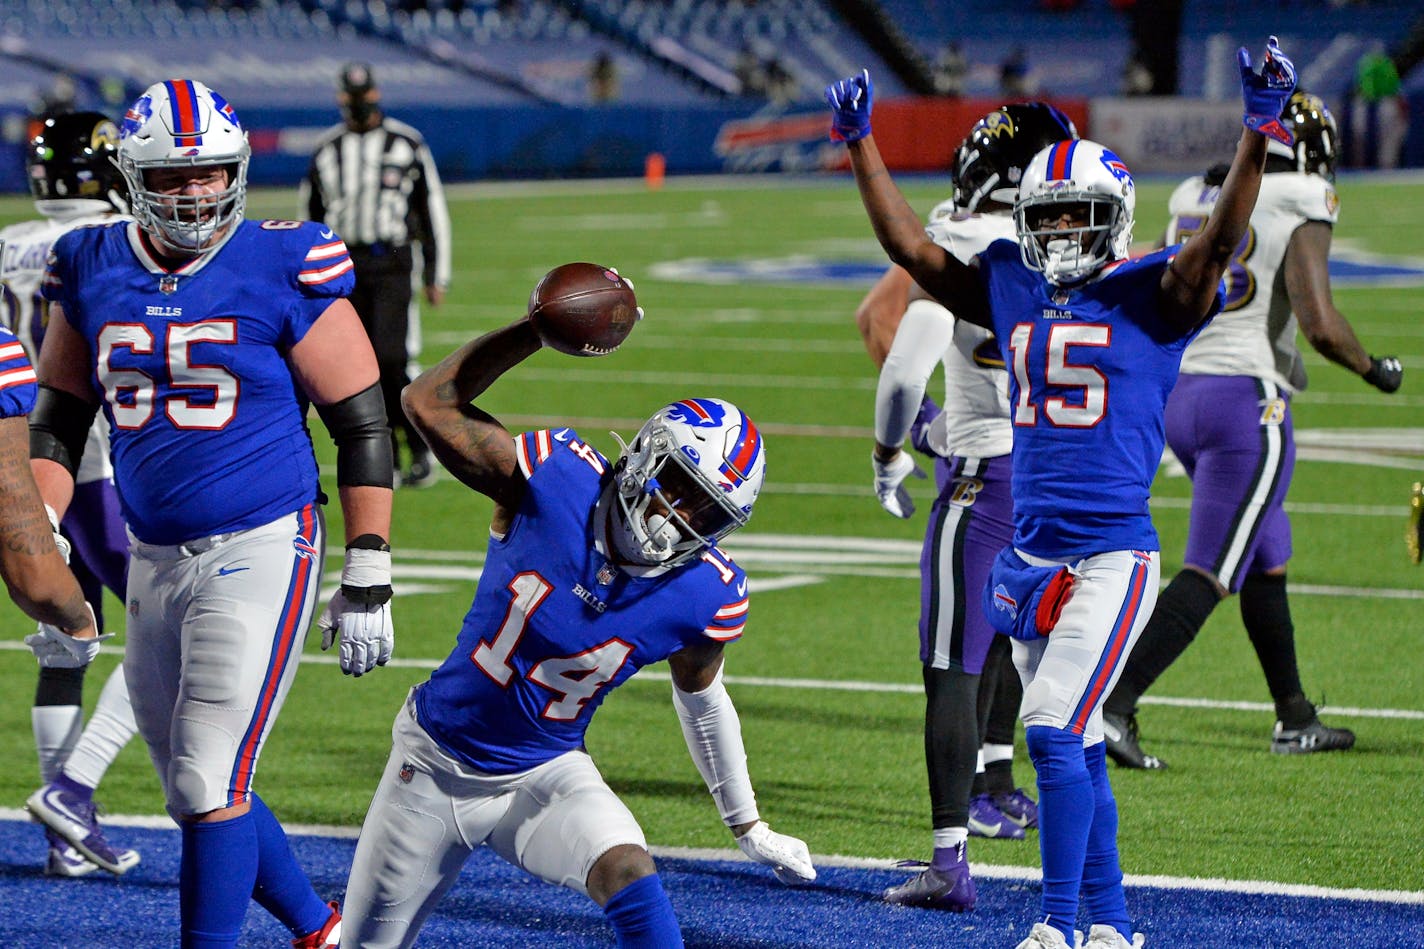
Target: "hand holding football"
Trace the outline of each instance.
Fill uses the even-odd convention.
[[[561,265],[544,276],[531,293],[528,316],[543,344],[560,352],[576,356],[601,356],[615,351],[627,337],[643,313],[636,300],[631,282],[619,275],[616,270],[585,262]]]

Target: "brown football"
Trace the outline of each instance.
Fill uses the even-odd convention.
[[[627,337],[640,316],[632,285],[610,269],[593,263],[577,262],[559,266],[544,276],[534,288],[529,301],[529,317],[543,344],[565,354],[577,356],[601,356],[615,351]]]

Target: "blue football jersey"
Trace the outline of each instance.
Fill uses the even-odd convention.
[[[715,547],[700,558],[656,577],[635,577],[612,565],[595,537],[594,512],[611,464],[568,428],[525,433],[516,439],[518,464],[528,479],[527,490],[507,535],[492,539],[476,592],[452,653],[418,692],[416,709],[422,726],[451,755],[483,773],[508,773],[525,770],[581,746],[592,716],[609,692],[642,668],[692,644],[734,640],[741,635],[749,609],[745,573]]]
[[[317,470],[305,421],[306,405],[287,362],[289,352],[333,301],[351,292],[355,275],[343,241],[318,223],[242,221],[223,246],[170,271],[155,258],[132,222],[73,230],[56,241],[42,289],[45,299],[62,303],[68,322],[87,342],[96,366],[90,381],[111,425],[111,452],[123,515],[136,536],[147,543],[170,544],[264,524],[313,502],[318,494]]]
[[[26,417],[33,408],[37,395],[37,384],[36,373],[21,343],[10,330],[0,327],[0,418]]]
[[[1049,558],[1078,557],[1113,550],[1160,548],[1149,510],[1150,487],[1164,448],[1164,407],[1178,375],[1183,351],[1199,329],[1183,335],[1162,321],[1157,306],[1161,277],[1177,247],[1111,266],[1096,279],[1078,287],[1058,289],[1022,263],[1017,243],[1001,239],[978,257],[1000,348],[1010,372],[1010,408],[1013,425],[1012,479],[1015,513],[1015,546],[1033,555]],[[1219,311],[1223,297],[1219,288],[1212,313]]]

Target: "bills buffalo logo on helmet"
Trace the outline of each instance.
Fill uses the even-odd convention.
[[[668,409],[667,418],[695,427],[715,427],[721,424],[725,415],[725,411],[720,404],[710,400],[698,399],[689,399],[675,403]]]
[[[126,112],[120,128],[120,138],[125,139],[139,130],[152,117],[152,98],[148,95],[144,95],[134,102]]]

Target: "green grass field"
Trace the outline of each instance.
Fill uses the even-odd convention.
[[[882,513],[869,487],[874,378],[850,317],[864,286],[673,280],[676,261],[882,260],[850,181],[678,182],[653,193],[637,182],[453,189],[456,277],[446,305],[424,313],[427,365],[470,337],[518,317],[537,278],[558,263],[584,258],[615,266],[634,279],[648,317],[619,353],[594,361],[541,352],[496,385],[482,404],[516,430],[566,418],[607,455],[617,453],[609,428],[627,436],[659,404],[684,396],[714,395],[734,400],[761,424],[769,447],[768,483],[747,534],[726,544],[760,586],[746,637],[728,652],[728,667],[764,817],[821,853],[903,859],[929,855],[916,628],[918,581],[915,559],[931,494],[919,483],[920,514],[906,524]],[[1301,454],[1291,495],[1296,554],[1289,572],[1303,679],[1312,698],[1328,697],[1327,721],[1356,729],[1359,745],[1346,755],[1287,757],[1269,755],[1270,698],[1232,601],[1222,605],[1192,648],[1148,697],[1201,701],[1144,707],[1144,743],[1172,763],[1168,773],[1112,772],[1121,809],[1121,844],[1126,872],[1267,880],[1341,887],[1424,890],[1418,820],[1424,812],[1424,667],[1419,650],[1421,571],[1407,563],[1402,540],[1410,485],[1424,468],[1421,325],[1424,289],[1337,289],[1336,300],[1371,352],[1399,354],[1407,369],[1403,391],[1387,398],[1311,353],[1312,387],[1295,402]],[[359,824],[389,748],[389,726],[407,688],[447,653],[472,593],[491,508],[487,501],[447,478],[428,490],[398,492],[393,540],[397,570],[397,665],[353,681],[327,660],[307,663],[262,758],[256,786],[284,821]],[[682,744],[662,668],[653,667],[609,700],[589,734],[589,748],[658,846],[731,846]],[[1424,256],[1415,210],[1424,206],[1424,184],[1345,179],[1337,244],[1375,253]],[[0,709],[0,806],[18,807],[37,782],[28,717],[35,663],[20,641],[31,625],[6,603],[0,683],[8,699]],[[118,759],[99,794],[112,813],[159,814],[163,808],[145,751],[136,741]],[[1180,568],[1189,485],[1163,474],[1154,494],[1166,578]],[[1038,865],[1033,835],[1026,843],[974,841],[975,862]],[[1150,182],[1138,194],[1139,241],[1160,232],[1170,185]],[[296,210],[294,192],[254,192],[248,214],[284,218]],[[923,179],[906,188],[915,206],[927,210],[946,187]],[[0,200],[0,224],[33,216],[28,200]],[[110,649],[97,663],[85,695],[91,701],[118,654]],[[319,452],[329,472],[333,452],[314,418]],[[1033,773],[1021,748],[1016,776],[1031,787]],[[110,628],[122,627],[122,609],[109,602]]]

